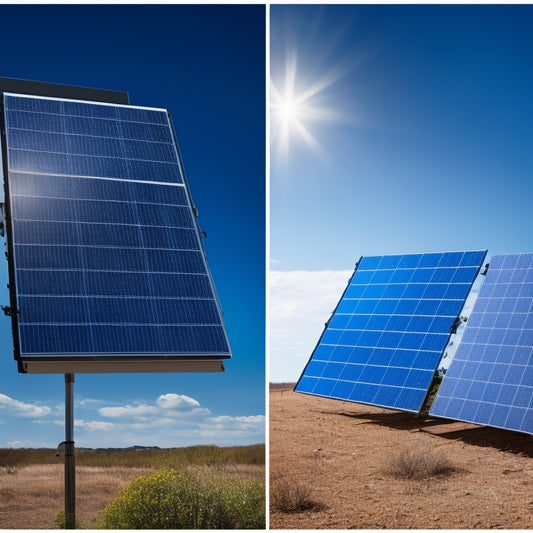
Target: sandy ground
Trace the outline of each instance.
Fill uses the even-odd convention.
[[[481,528],[524,529],[533,528],[533,437],[524,434],[435,419],[417,418],[410,414],[295,393],[288,387],[270,391],[270,464],[271,498],[278,479],[308,489],[317,507],[303,512],[283,513],[271,508],[270,529],[295,529],[408,528],[477,529]],[[406,448],[440,452],[447,458],[454,468],[450,474],[436,476],[423,480],[397,479],[386,471],[392,456]]]

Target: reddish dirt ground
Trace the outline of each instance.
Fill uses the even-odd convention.
[[[379,528],[410,529],[489,529],[533,529],[533,437],[523,434],[439,419],[418,418],[411,414],[295,393],[289,385],[270,390],[270,461],[271,499],[278,479],[309,489],[311,499],[318,504],[315,509],[288,513],[271,508],[270,529],[368,529]],[[441,452],[453,466],[451,474],[435,476],[422,480],[397,479],[387,472],[387,466],[396,452],[407,448]]]

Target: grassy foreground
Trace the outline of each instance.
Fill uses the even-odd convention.
[[[145,518],[153,515],[154,508],[169,506],[176,509],[175,494],[192,496],[191,502],[187,504],[187,529],[196,525],[210,528],[225,527],[249,528],[264,523],[265,445],[259,445],[233,447],[201,446],[169,449],[76,449],[76,521],[79,527],[92,529],[100,527],[132,527],[123,521],[124,516],[140,518],[134,527],[146,527]],[[61,516],[64,505],[63,454],[56,456],[56,449],[0,449],[0,529],[57,529],[61,524]],[[157,527],[179,527],[177,521],[170,523],[160,522]],[[206,514],[205,509],[215,509],[216,513]],[[177,477],[168,471],[182,473]]]

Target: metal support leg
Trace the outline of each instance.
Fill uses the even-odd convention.
[[[66,529],[75,529],[75,477],[74,434],[74,397],[73,393],[74,385],[74,374],[65,374],[65,525]]]

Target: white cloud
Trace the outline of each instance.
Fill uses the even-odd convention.
[[[103,407],[98,409],[98,412],[101,416],[115,418],[134,418],[137,424],[144,425],[147,427],[157,424],[157,420],[165,419],[172,420],[176,423],[178,419],[189,418],[202,418],[211,414],[209,409],[201,407],[199,402],[195,399],[189,396],[172,393],[168,393],[159,396],[156,400],[156,405],[145,404]]]
[[[265,442],[265,419],[264,415],[236,416],[223,415],[214,417],[208,408],[202,407],[199,401],[189,396],[173,393],[164,393],[154,397],[153,401],[143,401],[101,406],[102,400],[83,400],[77,407],[84,407],[80,418],[75,418],[75,439],[78,446],[85,447],[125,447],[135,445],[170,447],[177,447],[201,444],[215,444],[221,446],[242,445]],[[54,428],[64,425],[64,413],[57,417],[54,408],[27,404],[0,394],[0,408],[10,409],[15,416],[34,416],[30,422],[38,424],[52,424]],[[21,434],[16,441],[4,442],[4,446],[55,446],[47,441],[57,433],[59,441],[62,435],[54,430],[48,431],[46,438],[40,445],[33,441],[24,442]],[[29,438],[37,437],[37,433],[33,431]],[[9,425],[6,418],[5,425]]]
[[[75,403],[76,407],[91,408],[105,403],[103,400],[86,398],[87,399],[76,400]]]
[[[159,407],[163,409],[178,409],[189,410],[201,407],[200,406],[200,403],[196,400],[192,398],[185,395],[181,395],[172,393],[168,393],[160,396],[157,398],[156,402]]]
[[[270,271],[270,382],[292,382],[297,380],[321,335],[325,324],[333,311],[349,281],[352,271]]]
[[[135,406],[128,405],[120,407],[104,407],[97,410],[101,416],[116,418],[123,418],[136,417],[149,414],[156,414],[160,411],[157,407],[148,405],[141,405]]]
[[[215,417],[206,420],[207,424],[213,423],[218,426],[221,427],[237,429],[244,429],[264,427],[265,421],[265,416],[261,415],[241,416],[233,417],[226,415]]]
[[[215,443],[222,446],[226,446],[264,442],[265,422],[265,415],[236,416],[222,415],[215,417],[208,417],[191,426],[183,427],[170,428],[166,436],[174,442],[179,442],[181,447],[183,445],[202,444],[211,444]]]
[[[82,422],[79,427],[89,430],[105,430],[109,427],[114,439],[120,439],[120,443],[106,443],[110,446],[138,444],[145,445],[155,445],[166,447],[200,444],[234,445],[264,442],[265,434],[265,415],[236,416],[222,415],[213,417],[209,409],[202,407],[199,401],[189,396],[173,393],[166,393],[157,397],[155,404],[145,403],[138,405],[112,406],[98,409],[99,415],[115,418],[115,423],[97,422]]]
[[[51,410],[49,407],[26,403],[14,399],[4,394],[0,394],[0,408],[6,408],[12,415],[27,417],[42,417],[50,414]]]
[[[86,429],[90,431],[111,431],[116,429],[116,424],[109,422],[97,421],[93,421],[75,420],[75,428],[82,428]]]
[[[151,418],[136,419],[136,422],[127,426],[127,427],[142,430],[150,429],[155,428],[169,428],[178,425],[179,421],[175,418],[163,417],[153,417]]]
[[[7,447],[10,448],[29,448],[36,447],[35,443],[29,440],[17,440],[15,441],[10,441],[7,443]]]

